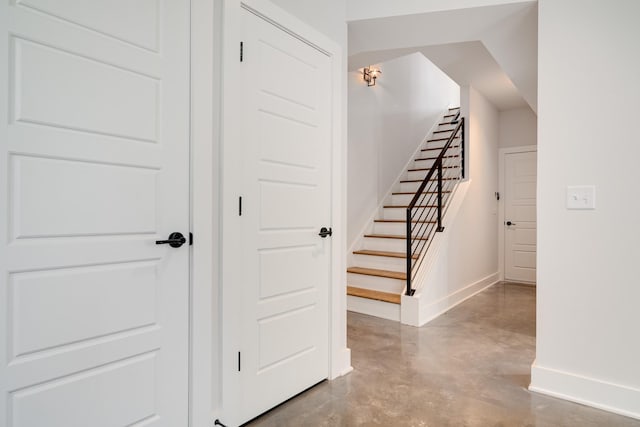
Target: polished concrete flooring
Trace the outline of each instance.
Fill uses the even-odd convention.
[[[348,344],[351,349],[353,372],[335,380],[322,383],[251,422],[250,426],[468,426],[491,427],[530,426],[640,426],[640,421],[527,391],[530,378],[530,366],[535,356],[535,288],[512,284],[498,284],[463,303],[420,329],[368,316],[348,313]]]

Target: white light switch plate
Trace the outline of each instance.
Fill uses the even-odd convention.
[[[579,210],[588,209],[595,209],[595,186],[591,185],[592,186],[567,186],[567,209]]]

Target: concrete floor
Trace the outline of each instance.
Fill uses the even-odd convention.
[[[528,426],[640,426],[640,421],[612,414],[592,408],[529,392],[530,366],[535,356],[535,288],[511,284],[498,284],[463,303],[422,328],[415,328],[373,317],[352,313],[348,313],[348,344],[352,351],[353,372],[336,380],[320,384],[251,422],[250,426],[471,426],[487,427]]]

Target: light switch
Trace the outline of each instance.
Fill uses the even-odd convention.
[[[567,186],[567,209],[577,210],[588,209],[595,209],[595,186],[591,185],[592,186]]]

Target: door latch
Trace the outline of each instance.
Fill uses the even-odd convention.
[[[318,235],[323,238],[325,238],[328,236],[332,236],[332,228],[330,228],[322,227]]]

